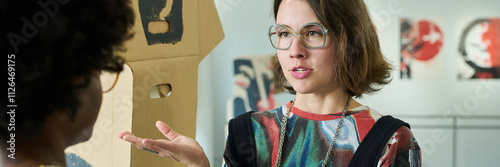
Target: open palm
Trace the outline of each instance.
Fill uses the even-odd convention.
[[[169,140],[161,139],[144,139],[136,136],[131,133],[126,131],[119,134],[119,138],[120,138],[134,145],[139,149],[147,149],[158,153],[158,156],[173,159],[189,166],[202,166],[204,167],[209,166],[209,162],[202,148],[197,141],[189,137],[177,133],[172,129],[165,123],[161,121],[157,121],[156,126],[161,133]]]

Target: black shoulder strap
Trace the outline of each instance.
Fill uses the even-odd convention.
[[[253,167],[256,166],[256,153],[254,137],[253,127],[252,127],[250,115],[256,111],[251,111],[240,115],[235,118],[230,120],[228,130],[229,128],[229,143],[232,155],[236,157],[233,158],[238,162],[234,162],[233,166],[244,167],[249,166]]]
[[[392,136],[396,130],[402,126],[406,126],[410,128],[409,124],[403,121],[393,117],[389,115],[380,117],[365,137],[358,147],[349,163],[348,167],[376,167],[381,155],[384,148],[387,142]]]

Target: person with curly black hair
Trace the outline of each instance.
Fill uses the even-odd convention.
[[[101,86],[100,75],[102,71],[118,73],[123,69],[124,59],[114,53],[118,50],[123,50],[123,42],[132,37],[131,28],[134,22],[134,14],[129,0],[1,0],[0,5],[0,48],[2,72],[1,77],[7,79],[7,84],[3,83],[0,105],[0,129],[1,151],[0,166],[10,167],[15,166],[66,166],[64,150],[69,146],[89,140],[92,130],[101,106],[103,88]]]

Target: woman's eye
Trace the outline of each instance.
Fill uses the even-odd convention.
[[[279,35],[281,37],[289,37],[290,33],[288,32],[280,32]]]
[[[308,35],[310,36],[314,36],[319,35],[319,33],[315,31],[309,31]]]

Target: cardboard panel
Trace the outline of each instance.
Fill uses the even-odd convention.
[[[210,0],[201,0],[198,5],[198,9],[201,14],[199,16],[199,37],[200,35],[199,42],[199,61],[200,63],[209,52],[215,48],[224,37],[222,26],[219,19],[218,13],[215,6],[214,1]]]
[[[129,63],[133,71],[134,82],[133,83],[133,102],[132,133],[145,138],[162,139],[166,138],[155,128],[155,121],[161,120],[167,123],[177,132],[193,138],[195,137],[196,117],[196,109],[198,56],[191,56],[187,57],[182,57],[134,62]],[[131,149],[131,166],[141,167],[146,166],[172,166],[180,164],[172,160],[166,159],[142,150]],[[149,95],[150,90],[153,86],[167,83],[172,86],[172,92],[170,96],[163,98],[155,99],[151,99]]]
[[[132,5],[135,10],[136,22],[133,28],[135,33],[134,38],[126,43],[127,53],[123,56],[127,57],[127,61],[135,61],[184,56],[198,55],[199,42],[198,29],[199,25],[198,20],[198,0],[175,0],[171,1],[151,0],[133,0]],[[165,20],[169,22],[170,27],[168,33],[153,34],[148,32],[149,23],[153,21],[158,21],[160,20]]]

